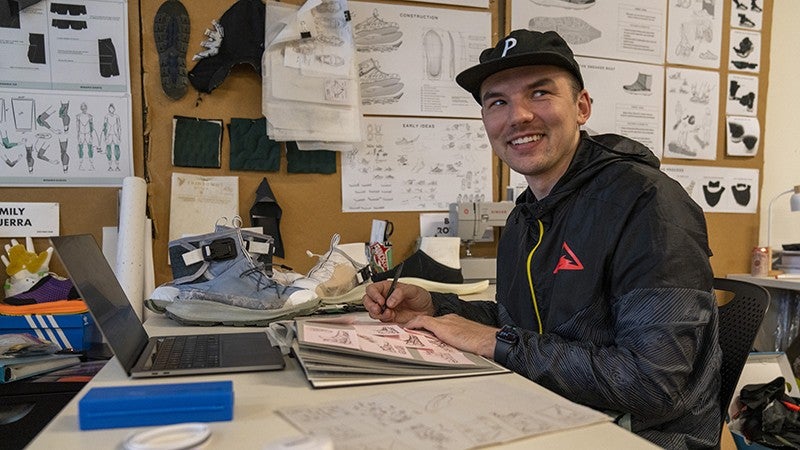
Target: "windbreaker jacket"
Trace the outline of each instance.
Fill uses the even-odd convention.
[[[660,171],[658,159],[643,145],[615,134],[590,137],[584,133],[572,163],[548,196],[538,201],[528,188],[517,200],[498,244],[496,302],[462,302],[452,295],[433,294],[437,315],[453,312],[493,326],[512,325],[521,338],[507,358],[507,367],[567,398],[601,410],[610,410],[630,415],[631,430],[665,448],[698,448],[717,445],[720,436],[719,373],[721,354],[717,342],[717,310],[712,288],[713,279],[704,213],[679,184]]]

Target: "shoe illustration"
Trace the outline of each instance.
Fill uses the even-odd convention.
[[[753,51],[753,46],[752,41],[748,38],[750,37],[746,37],[740,42],[738,47],[733,47],[733,49],[739,57],[745,58]]]
[[[368,104],[379,103],[383,104],[397,101],[403,94],[402,90],[404,85],[400,80],[399,74],[389,74],[381,71],[379,63],[374,59],[371,58],[359,63],[359,70],[360,88],[362,99],[362,104]]]
[[[59,110],[58,115],[61,118],[64,131],[66,133],[69,129],[70,120],[69,111],[69,101],[65,102],[61,102]]]
[[[728,126],[732,142],[736,143],[741,142],[744,132],[744,128],[741,124],[734,122],[728,122]]]
[[[750,10],[756,12],[762,12],[762,8],[757,5],[757,0],[751,0],[751,3]]]
[[[736,6],[736,8],[742,10],[746,10],[748,9],[747,6],[738,0],[733,0],[733,2]]]
[[[628,92],[635,93],[651,93],[652,79],[652,74],[644,74],[640,72],[638,75],[637,80],[630,84],[623,86],[623,89]]]
[[[696,151],[692,150],[687,146],[673,141],[673,142],[668,143],[668,148],[670,152],[677,154],[694,157],[697,155]]]
[[[364,294],[366,285],[371,275],[371,270],[367,259],[366,244],[360,243],[340,244],[340,235],[337,233],[332,236],[329,249],[325,254],[320,255],[307,251],[308,257],[317,257],[318,261],[305,277],[296,280],[292,283],[292,287],[307,290],[316,294],[324,304],[333,304],[356,303],[360,302]]]
[[[759,65],[755,63],[751,63],[744,61],[732,61],[731,63],[738,69],[743,69],[741,70],[750,69],[754,69]]]
[[[729,99],[734,100],[732,99],[737,99],[736,94],[739,88],[741,87],[739,83],[735,80],[731,80],[730,84],[729,85]]]
[[[173,266],[174,280],[157,287],[146,301],[145,306],[154,312],[161,313],[184,325],[202,325],[263,326],[277,320],[309,313],[318,307],[319,300],[314,292],[295,287],[280,285],[270,275],[265,264],[259,262],[256,251],[258,239],[254,239],[255,234],[248,234],[238,226],[240,219],[234,227],[219,227],[212,233],[173,240],[169,243],[170,261]],[[253,248],[253,253],[246,248]]]
[[[739,98],[739,102],[741,105],[746,107],[748,111],[752,111],[753,106],[754,106],[755,95],[752,91],[746,95],[742,97]]]
[[[742,13],[738,13],[739,21],[739,25],[743,27],[751,28],[755,27],[755,23],[751,20],[744,14]]]
[[[165,94],[173,100],[177,100],[183,97],[188,90],[189,81],[187,77],[186,62],[186,54],[188,47],[188,41],[190,33],[190,20],[187,10],[179,0],[166,0],[161,4],[154,18],[153,31],[156,46],[159,57],[160,72],[162,88]]]
[[[372,16],[358,23],[354,27],[354,39],[357,51],[383,52],[396,50],[402,43],[401,39],[403,35],[396,22],[389,22],[384,20],[379,17],[377,8],[375,9]]]
[[[720,181],[710,181],[705,185],[703,185],[703,189],[704,197],[708,205],[712,207],[716,206],[719,202],[721,198],[722,194],[725,190],[725,186],[720,186]]]
[[[738,183],[738,184],[731,186],[731,191],[736,202],[738,204],[742,206],[746,206],[750,203],[751,195],[751,186],[743,183]]]
[[[707,50],[702,53],[698,56],[702,59],[709,60],[715,60],[718,58],[717,55],[710,51],[711,50]]]
[[[748,151],[753,151],[755,148],[758,141],[757,137],[753,135],[744,135],[741,140],[745,146]]]
[[[566,16],[564,17],[535,17],[530,19],[528,27],[531,31],[538,31],[543,32],[553,30],[559,33],[566,42],[570,44],[585,44],[601,37],[603,33],[581,18]]]
[[[544,6],[549,6],[562,8],[569,9],[587,9],[595,4],[595,0],[531,0],[536,4]]]

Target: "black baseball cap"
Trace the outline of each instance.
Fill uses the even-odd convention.
[[[480,89],[484,80],[490,76],[503,70],[530,65],[551,65],[564,68],[577,78],[582,89],[584,84],[579,65],[575,59],[572,50],[560,35],[554,31],[540,32],[520,29],[513,31],[497,43],[495,47],[483,50],[479,58],[480,63],[463,71],[456,76],[456,82],[463,88],[472,94],[476,101],[481,105]]]

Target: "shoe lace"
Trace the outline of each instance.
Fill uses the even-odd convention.
[[[315,257],[319,258],[318,262],[312,268],[308,273],[307,277],[319,281],[324,281],[330,279],[337,263],[331,259],[334,252],[346,258],[358,271],[367,266],[356,261],[345,252],[336,247],[340,241],[340,235],[336,232],[332,237],[329,249],[324,255],[315,254],[306,249],[306,254],[310,257]]]
[[[236,232],[236,238],[243,255],[245,257],[250,268],[246,269],[240,274],[240,278],[249,277],[256,282],[256,289],[259,291],[270,288],[274,288],[277,293],[279,300],[287,288],[282,286],[269,276],[266,264],[256,262],[250,253],[246,250],[246,246],[241,231],[242,219],[237,214],[231,221],[231,226]],[[227,217],[221,217],[217,222],[218,225],[227,222]]]

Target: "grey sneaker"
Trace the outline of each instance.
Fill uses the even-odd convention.
[[[170,241],[170,255],[175,279],[157,288],[145,303],[149,310],[164,314],[184,325],[203,325],[264,326],[274,321],[312,312],[320,303],[315,291],[279,284],[269,274],[263,263],[259,263],[246,248],[253,245],[248,240],[261,235],[230,227],[217,227],[218,232]]]

